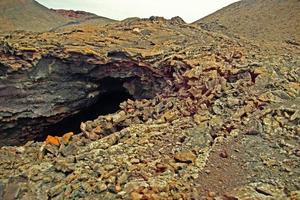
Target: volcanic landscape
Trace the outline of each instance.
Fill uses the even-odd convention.
[[[300,0],[241,0],[193,23],[187,23],[179,17],[168,19],[154,16],[146,19],[130,18],[120,21],[110,19],[83,11],[49,9],[33,0],[0,0],[0,199],[8,200],[15,199],[29,200],[54,199],[124,199],[143,200],[166,199],[241,200],[263,199],[270,200],[300,200]]]

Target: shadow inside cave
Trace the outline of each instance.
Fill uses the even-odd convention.
[[[101,81],[99,90],[103,91],[91,105],[81,110],[77,113],[62,120],[55,124],[50,125],[43,130],[43,134],[36,138],[36,141],[44,141],[48,135],[57,136],[61,136],[68,132],[73,132],[77,134],[81,132],[80,127],[81,122],[97,119],[96,118],[101,115],[105,115],[116,112],[120,109],[119,104],[129,99],[134,99],[134,97],[129,93],[127,89],[123,87],[124,80],[113,78],[105,78],[101,80]]]

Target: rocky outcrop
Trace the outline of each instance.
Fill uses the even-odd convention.
[[[2,122],[0,126],[0,140],[2,145],[14,145],[31,140],[41,135],[48,125],[57,123],[65,118],[73,115],[93,104],[103,93],[118,89],[113,85],[115,80],[120,80],[131,95],[136,99],[147,98],[151,98],[164,87],[164,80],[159,73],[142,63],[131,60],[129,56],[121,52],[108,52],[109,59],[104,62],[90,56],[78,55],[74,55],[64,60],[48,55],[44,56],[33,66],[29,69],[15,72],[3,72],[1,75],[0,88],[0,117]],[[111,82],[104,82],[108,78],[112,78]]]
[[[95,14],[83,11],[68,10],[60,9],[50,9],[61,15],[68,18],[79,19],[83,20],[85,19],[99,17]]]
[[[62,9],[51,9],[51,10],[64,17],[67,18],[72,21],[68,23],[61,26],[57,27],[51,30],[59,30],[64,29],[68,27],[74,27],[82,25],[80,24],[91,25],[95,25],[100,24],[104,26],[104,25],[117,22],[116,20],[110,19],[105,17],[99,16],[95,14],[83,11],[66,10]]]
[[[23,146],[5,146],[0,149],[0,198],[37,199],[222,199],[251,198],[296,199],[299,195],[299,131],[299,58],[300,53],[298,47],[285,44],[264,43],[228,37],[221,34],[206,31],[196,26],[181,23],[179,19],[167,20],[154,17],[150,19],[131,19],[104,26],[86,26],[70,27],[60,31],[40,34],[20,32],[1,36],[0,73],[4,82],[1,91],[10,98],[2,98],[0,114],[8,113],[8,121],[19,114],[16,107],[26,114],[26,108],[31,111],[27,115],[41,115],[45,118],[49,117],[56,122],[52,115],[59,112],[63,114],[73,112],[83,104],[88,104],[94,96],[101,95],[102,87],[112,89],[110,83],[115,80],[136,98],[123,101],[117,111],[81,122],[79,134],[69,132],[62,135],[49,135],[43,142],[29,141]],[[12,128],[19,128],[18,124],[11,120]],[[29,100],[35,101],[35,106],[24,102]],[[11,117],[7,111],[14,111],[15,115]],[[8,125],[7,121],[1,119],[1,124]],[[7,90],[11,85],[14,90]]]

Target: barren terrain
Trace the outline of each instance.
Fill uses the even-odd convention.
[[[49,32],[38,33],[21,31],[0,34],[0,145],[0,199],[62,199],[248,199],[300,199],[300,70],[300,49],[299,44],[279,41],[264,41],[233,36],[210,30],[206,30],[198,24],[187,24],[178,17],[168,20],[158,17],[147,19],[134,18],[109,24],[85,23]],[[111,106],[115,100],[118,108]]]

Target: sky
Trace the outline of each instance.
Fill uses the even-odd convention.
[[[187,22],[193,22],[214,12],[238,0],[36,0],[40,3],[49,8],[57,8],[64,9],[81,10],[91,12],[101,16],[107,17],[112,19],[121,20],[129,17],[133,17],[148,18],[151,16],[162,16],[168,19],[175,16],[179,16]]]

